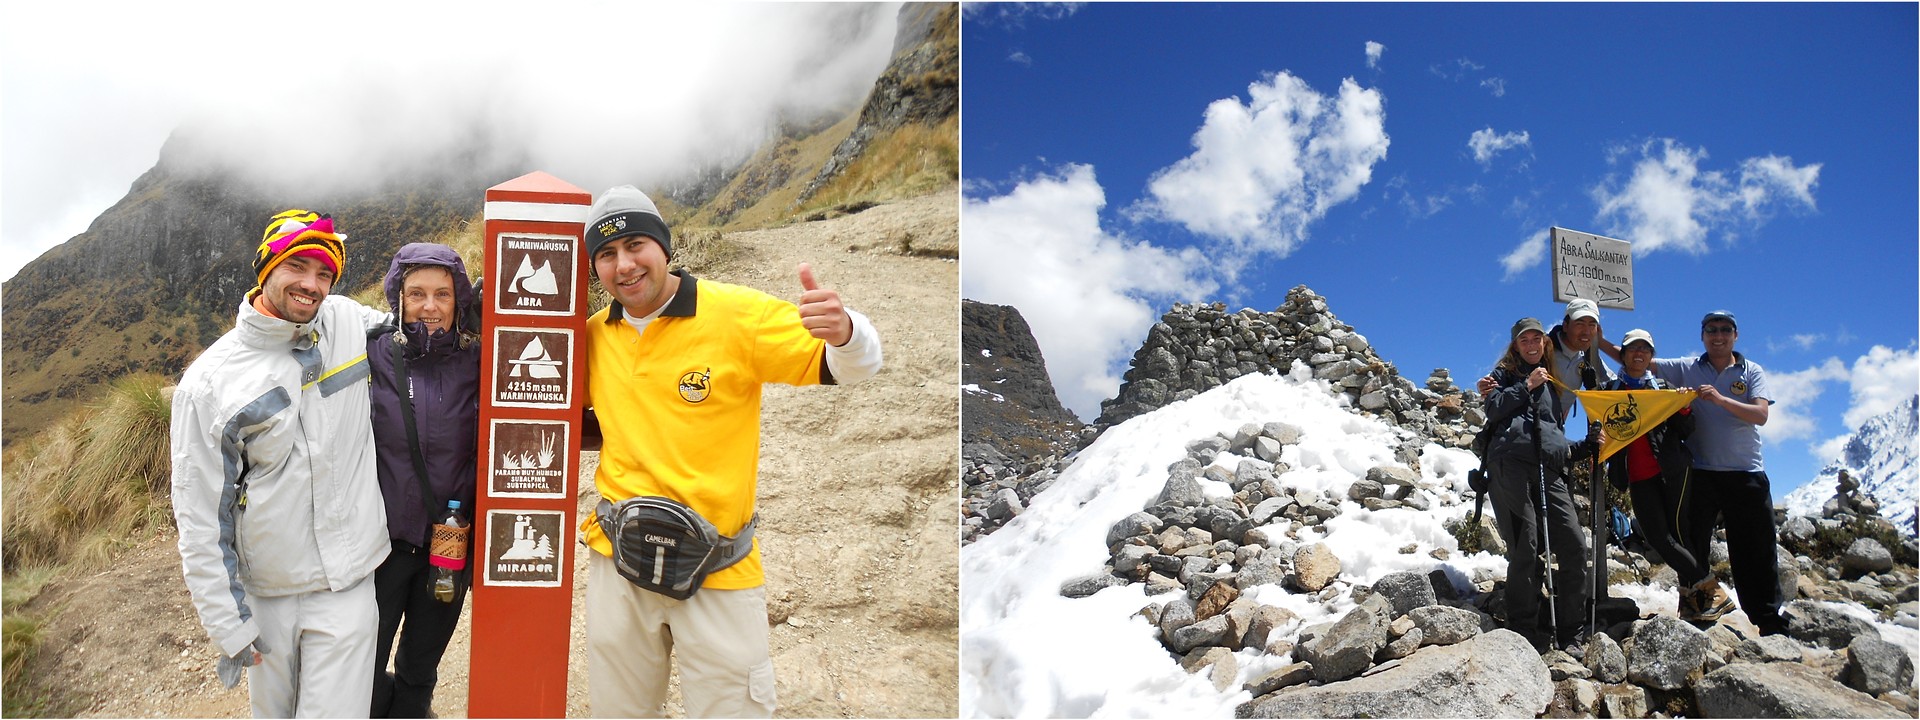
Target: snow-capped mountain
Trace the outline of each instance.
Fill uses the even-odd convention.
[[[1904,532],[1913,535],[1916,510],[1915,484],[1920,475],[1920,452],[1916,452],[1916,438],[1920,436],[1920,395],[1914,395],[1887,413],[1868,420],[1848,440],[1839,459],[1822,470],[1818,476],[1786,495],[1783,502],[1791,515],[1818,515],[1824,503],[1834,495],[1837,475],[1843,469],[1860,482],[1861,490],[1879,503],[1880,513]]]

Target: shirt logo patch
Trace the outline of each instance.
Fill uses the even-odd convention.
[[[679,378],[678,391],[683,400],[689,403],[699,403],[706,399],[710,392],[710,384],[711,368],[707,368],[704,372],[694,371],[685,373]]]
[[[1748,384],[1742,380],[1736,380],[1731,384],[1730,389],[1733,394],[1740,395],[1745,395],[1748,391]]]

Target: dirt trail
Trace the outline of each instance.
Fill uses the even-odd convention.
[[[801,290],[794,266],[811,261],[817,278],[873,320],[885,340],[886,368],[865,384],[844,388],[768,387],[764,405],[758,532],[766,558],[772,647],[781,717],[957,717],[958,264],[954,259],[900,253],[901,246],[953,256],[957,251],[957,196],[949,192],[874,207],[855,215],[770,230],[728,234],[744,252],[711,276],[794,300]],[[52,582],[27,610],[54,615],[42,633],[43,658],[33,672],[57,685],[92,694],[75,709],[82,717],[248,717],[245,685],[226,691],[214,677],[215,654],[198,623],[181,579],[174,537],[168,533],[129,551],[115,571]],[[584,646],[584,548],[570,542],[576,553],[568,716],[589,716]],[[467,715],[468,624],[464,618],[443,662],[434,708],[442,718]],[[591,512],[596,453],[582,457],[580,512]],[[681,715],[676,689],[669,712]]]

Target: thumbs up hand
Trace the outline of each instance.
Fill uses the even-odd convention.
[[[846,344],[852,337],[852,323],[837,291],[821,288],[808,263],[801,263],[797,268],[803,290],[798,307],[802,324],[812,335],[838,347]]]

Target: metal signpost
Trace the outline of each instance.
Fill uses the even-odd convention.
[[[1550,233],[1553,267],[1552,277],[1555,301],[1563,303],[1579,297],[1594,300],[1600,307],[1628,310],[1634,309],[1634,302],[1630,243],[1624,241],[1552,226]]]
[[[565,715],[573,585],[571,562],[576,523],[579,428],[584,400],[584,336],[587,267],[581,242],[592,194],[547,174],[536,171],[486,190],[484,213],[484,266],[487,270],[482,327],[484,341],[473,556],[479,565],[473,570],[469,715],[473,717],[561,717]]]

